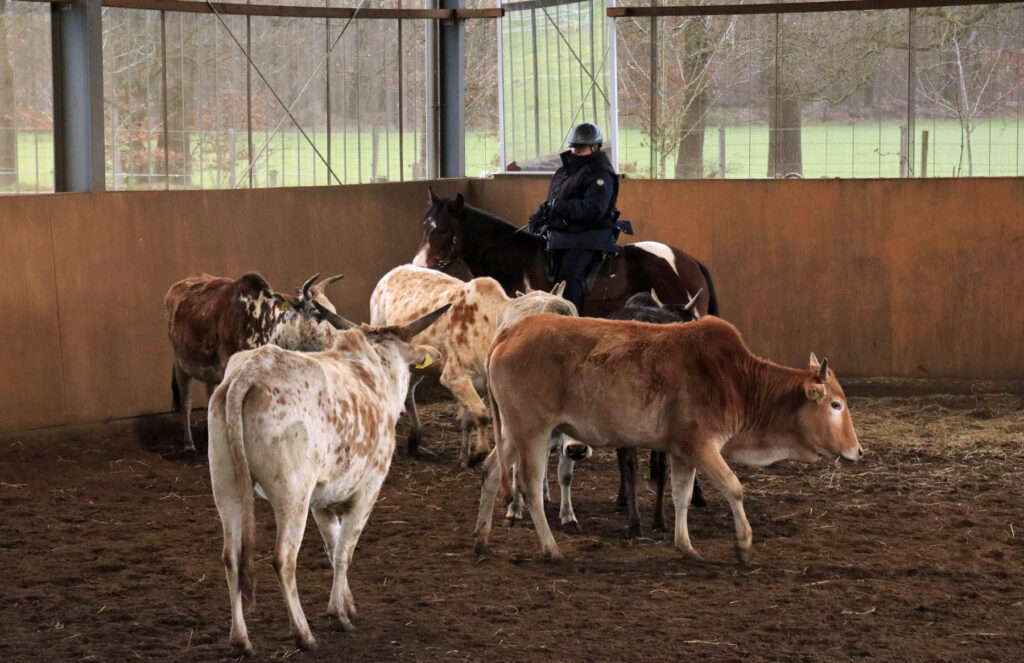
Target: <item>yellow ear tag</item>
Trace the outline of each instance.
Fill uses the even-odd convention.
[[[423,369],[428,367],[432,365],[433,361],[431,357],[428,352],[425,357],[422,363],[414,365],[418,369]]]
[[[283,311],[287,311],[292,310],[292,306],[289,301],[285,300],[283,300],[280,306]]]
[[[819,404],[823,401],[825,397],[825,393],[820,391],[815,391],[814,394],[814,398],[815,402]]]

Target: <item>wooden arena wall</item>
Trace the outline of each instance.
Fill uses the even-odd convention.
[[[786,364],[802,365],[811,350],[828,357],[841,375],[979,379],[1020,379],[1024,374],[1024,311],[1018,301],[1024,288],[1024,179],[943,180],[623,181],[619,206],[638,230],[634,240],[658,240],[677,245],[703,260],[713,274],[723,316],[737,325],[754,352]],[[236,277],[248,270],[259,270],[279,291],[294,288],[314,272],[347,275],[329,293],[347,318],[367,319],[369,295],[377,279],[391,267],[413,258],[426,201],[426,182],[234,191],[132,192],[3,197],[0,206],[0,431],[107,419],[170,410],[170,354],[161,299],[170,283],[195,271]],[[463,192],[473,203],[521,224],[546,194],[546,177],[520,175],[484,180],[448,180],[432,183],[439,193]]]

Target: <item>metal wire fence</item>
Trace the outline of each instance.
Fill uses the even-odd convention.
[[[675,178],[1024,176],[1024,3],[838,12],[607,18],[613,0],[532,0],[504,4],[505,18],[467,22],[467,175],[513,167],[554,168],[568,130],[582,120],[601,124],[621,170],[638,177]],[[215,188],[312,185],[417,179],[431,175],[430,87],[434,73],[428,59],[432,20],[344,19],[225,16],[104,7],[103,27],[106,184],[109,189]],[[0,13],[0,192],[53,191],[53,124],[49,5],[3,0]],[[427,1],[390,0],[374,6],[423,8]],[[622,0],[617,7],[650,7],[645,0]],[[321,1],[287,3],[324,8]]]

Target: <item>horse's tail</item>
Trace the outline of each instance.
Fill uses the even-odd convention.
[[[710,272],[704,264],[698,261],[698,265],[702,274],[704,277],[707,284],[707,291],[709,297],[707,314],[715,316],[719,316],[719,309],[716,291],[715,290]]]

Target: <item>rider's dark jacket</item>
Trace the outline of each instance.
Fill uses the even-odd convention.
[[[540,232],[546,225],[548,250],[568,249],[613,250],[616,243],[614,224],[618,214],[615,206],[618,192],[618,179],[605,152],[599,150],[585,156],[573,155],[570,150],[560,154],[562,165],[553,176],[547,199],[530,218],[530,228]]]

